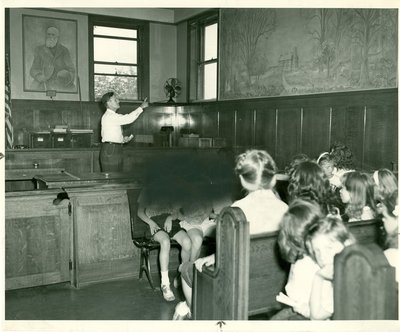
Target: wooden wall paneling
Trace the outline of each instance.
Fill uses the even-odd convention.
[[[398,149],[398,118],[397,105],[372,105],[366,108],[366,130],[364,146],[364,169],[372,170],[382,168],[392,169],[391,162],[398,162],[398,157],[397,153]]]
[[[150,123],[151,117],[149,117],[149,113],[151,113],[150,109],[145,109],[145,110],[135,122],[131,124],[125,125],[123,126],[123,130],[125,135],[132,134],[134,135],[139,134],[149,134],[153,132],[151,131],[150,130]]]
[[[362,168],[363,159],[364,121],[364,106],[351,106],[349,107],[343,107],[333,108],[332,119],[332,143],[339,142],[343,143],[351,149],[354,158],[355,168]]]
[[[211,105],[206,105],[202,107],[202,121],[201,119],[202,127],[202,136],[205,137],[218,137],[218,108],[215,103]]]
[[[321,107],[308,107],[303,109],[302,142],[301,152],[307,155],[312,158],[317,158],[321,152],[325,151],[329,151],[330,146],[329,142],[330,130],[330,107],[319,108]]]
[[[123,156],[123,160],[124,160],[123,164],[124,172],[131,172],[136,176],[141,179],[146,178],[147,174],[152,172],[152,166],[158,162],[158,160],[162,160],[162,152],[158,149],[154,150],[138,149],[130,149],[124,147]],[[155,153],[156,150],[159,153]]]
[[[67,149],[44,149],[40,150],[23,150],[7,151],[6,156],[6,168],[16,169],[27,168],[32,168],[34,163],[39,163],[39,168],[63,168],[72,173],[89,173],[92,169],[92,151],[89,149],[81,149],[77,150]]]
[[[99,157],[100,151],[99,149],[95,149],[91,151],[91,171],[89,172],[99,172],[101,171],[100,166],[100,161]]]
[[[203,108],[207,106],[196,106],[198,107],[188,106],[190,107],[180,108],[179,111],[179,115],[178,119],[179,119],[181,124],[181,128],[190,129],[190,131],[200,135],[200,137],[205,137],[203,133]],[[179,137],[181,136],[179,132],[178,131]]]
[[[13,289],[69,281],[70,239],[71,219],[68,213],[68,201],[62,201],[58,206],[52,205],[57,193],[53,191],[37,191],[7,195],[5,203],[5,257],[6,289]]]
[[[236,136],[236,146],[241,147],[249,147],[254,146],[254,141],[253,143],[254,135],[254,106],[250,103],[247,104],[243,103],[237,103],[236,106],[237,111]]]
[[[276,156],[275,146],[276,142],[276,110],[273,108],[262,108],[261,106],[257,108],[256,115],[255,138],[255,146],[266,150],[275,160]]]
[[[234,126],[235,108],[233,103],[222,103],[219,109],[219,133],[220,137],[225,137],[227,142],[228,147],[229,146],[234,146],[235,139],[234,134]]]
[[[277,151],[275,161],[279,169],[283,169],[291,160],[295,155],[301,152],[300,140],[301,130],[300,124],[301,118],[301,108],[279,108],[277,118],[278,116],[277,139]]]
[[[92,157],[90,152],[83,150],[79,151],[74,151],[64,150],[61,154],[59,151],[55,151],[49,150],[48,156],[51,161],[51,167],[60,168],[65,168],[65,170],[73,174],[88,173],[92,170]]]

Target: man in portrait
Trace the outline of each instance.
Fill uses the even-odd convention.
[[[36,90],[42,90],[73,91],[75,88],[75,76],[76,72],[69,50],[59,42],[60,33],[58,28],[51,26],[47,28],[45,42],[45,44],[36,47],[34,53],[34,59],[30,70],[30,74],[33,79],[32,87]]]

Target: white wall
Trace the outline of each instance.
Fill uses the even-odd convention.
[[[81,13],[91,14],[112,16],[143,20],[160,22],[169,23],[174,23],[174,9],[152,8],[136,8],[131,8],[57,8],[57,10],[70,11],[75,11]]]
[[[171,77],[176,78],[177,76],[177,30],[176,26],[163,24],[151,23],[150,28],[150,102],[165,102],[167,99],[164,92],[163,87],[166,80]]]

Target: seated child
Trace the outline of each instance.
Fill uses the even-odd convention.
[[[334,169],[334,162],[332,158],[328,152],[325,152],[321,154],[317,160],[317,162],[321,167],[326,175],[330,183],[332,191],[334,191],[341,186],[340,178],[335,174],[333,173]]]
[[[383,201],[382,208],[382,219],[385,230],[387,235],[386,238],[385,250],[384,252],[389,264],[396,268],[396,279],[399,283],[399,276],[398,267],[399,261],[398,238],[398,217],[399,213],[398,198],[398,191],[395,191]]]
[[[309,318],[310,314],[309,303],[312,285],[315,274],[319,269],[317,263],[307,254],[304,242],[308,227],[322,217],[321,211],[318,204],[298,199],[290,203],[288,211],[284,215],[281,222],[278,238],[278,244],[282,257],[291,264],[288,281],[285,287],[286,294],[293,304],[293,306],[280,311],[271,318],[271,320],[295,320]]]
[[[160,181],[143,189],[138,199],[138,217],[143,221],[149,225],[150,233],[154,240],[160,243],[160,248],[159,259],[161,274],[161,288],[163,296],[166,301],[174,301],[175,297],[170,287],[168,272],[170,245],[170,239],[175,239],[181,246],[181,258],[182,262],[186,262],[190,260],[191,241],[185,230],[180,227],[178,220],[182,220],[182,215],[178,201],[180,200],[174,193],[171,183],[162,182]]]
[[[276,182],[276,173],[277,169],[274,161],[270,155],[265,151],[261,150],[250,150],[237,157],[235,170],[239,177],[242,187],[249,193],[244,198],[235,202],[230,206],[241,208],[247,219],[250,225],[250,234],[254,234],[279,230],[279,225],[283,215],[287,210],[287,205],[276,197],[272,190]],[[174,319],[181,319],[190,315],[191,297],[191,291],[193,276],[193,262],[183,264],[181,271],[182,275],[182,287],[186,301],[180,302],[175,309]],[[215,254],[206,257],[197,259],[194,264],[200,272],[203,265],[209,266],[215,264]]]
[[[289,203],[295,199],[301,199],[316,202],[320,207],[323,214],[333,213],[337,213],[337,204],[335,196],[330,189],[330,184],[322,168],[314,161],[304,161],[297,165],[290,179],[288,188],[289,198]]]
[[[371,179],[367,174],[355,171],[346,173],[342,177],[342,187],[340,191],[340,196],[343,203],[346,204],[345,209],[345,218],[343,218],[349,222],[364,220],[369,220],[375,218],[376,207],[374,197],[374,187]]]
[[[328,216],[311,225],[305,238],[306,247],[308,253],[321,268],[315,275],[312,285],[310,300],[310,320],[324,320],[328,319],[332,316],[334,311],[333,302],[333,287],[334,257],[344,249],[344,247],[355,243],[354,237],[346,227],[340,218],[332,216]]]
[[[392,195],[392,193],[398,190],[398,184],[396,176],[388,169],[384,168],[378,170],[373,173],[373,178],[375,185],[375,197],[378,202],[382,202],[388,197]]]
[[[287,174],[290,180],[291,177],[298,165],[304,161],[308,161],[311,159],[305,154],[298,154],[294,156],[289,164],[289,165],[286,166],[284,170],[285,174]]]
[[[329,153],[334,163],[334,168],[333,172],[337,177],[341,178],[343,174],[348,173],[346,172],[354,171],[354,159],[352,151],[345,145],[339,142],[335,142],[332,146]]]

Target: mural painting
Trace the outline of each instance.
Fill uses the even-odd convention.
[[[241,9],[221,9],[220,56],[220,99],[228,99],[306,94],[397,87],[397,31],[398,17],[396,9],[271,9]]]

